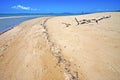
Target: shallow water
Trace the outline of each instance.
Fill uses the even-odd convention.
[[[20,16],[15,17],[1,16],[0,19],[0,33],[1,33],[19,24],[22,22],[26,21],[27,20],[33,19],[39,17],[43,17],[41,16],[24,16],[20,17],[22,16],[18,17]]]

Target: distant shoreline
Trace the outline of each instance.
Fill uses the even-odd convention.
[[[33,15],[35,16],[31,15],[29,16],[12,16],[4,17],[0,17],[0,19],[4,19],[13,18],[18,18],[31,17],[36,17],[45,16],[43,15]]]

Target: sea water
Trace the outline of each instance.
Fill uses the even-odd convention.
[[[9,29],[10,29],[15,26],[27,20],[28,20],[36,18],[44,16],[42,15],[0,15],[0,33],[1,33]]]

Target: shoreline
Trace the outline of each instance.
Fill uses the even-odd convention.
[[[41,17],[35,16],[25,16],[21,17],[23,16],[19,17],[13,16],[15,17],[7,17],[7,19],[5,18],[3,18],[7,20],[10,19],[14,19],[18,18],[19,20],[15,22],[13,22],[9,24],[5,23],[7,24],[5,24],[7,28],[0,31],[0,35],[10,30],[18,25],[23,23],[29,20],[35,19],[38,18],[42,18],[42,15]],[[22,18],[24,19],[21,19]],[[4,27],[5,27],[5,26],[4,25]]]
[[[8,31],[13,29],[13,28],[17,26],[14,26],[9,29],[5,30],[1,32],[0,31],[0,35],[1,35]]]

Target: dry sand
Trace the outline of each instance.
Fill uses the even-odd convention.
[[[0,35],[0,80],[120,80],[120,13],[118,12],[110,12],[108,13],[98,13],[85,15],[73,16],[53,17],[49,17],[39,18],[31,20],[24,22],[10,30]],[[87,19],[92,19],[105,16],[107,15],[111,15],[111,17],[106,19],[101,20],[98,24],[96,23],[83,24],[77,25],[77,23],[75,20],[75,16],[78,20]],[[71,25],[67,26],[66,28],[66,23]]]

